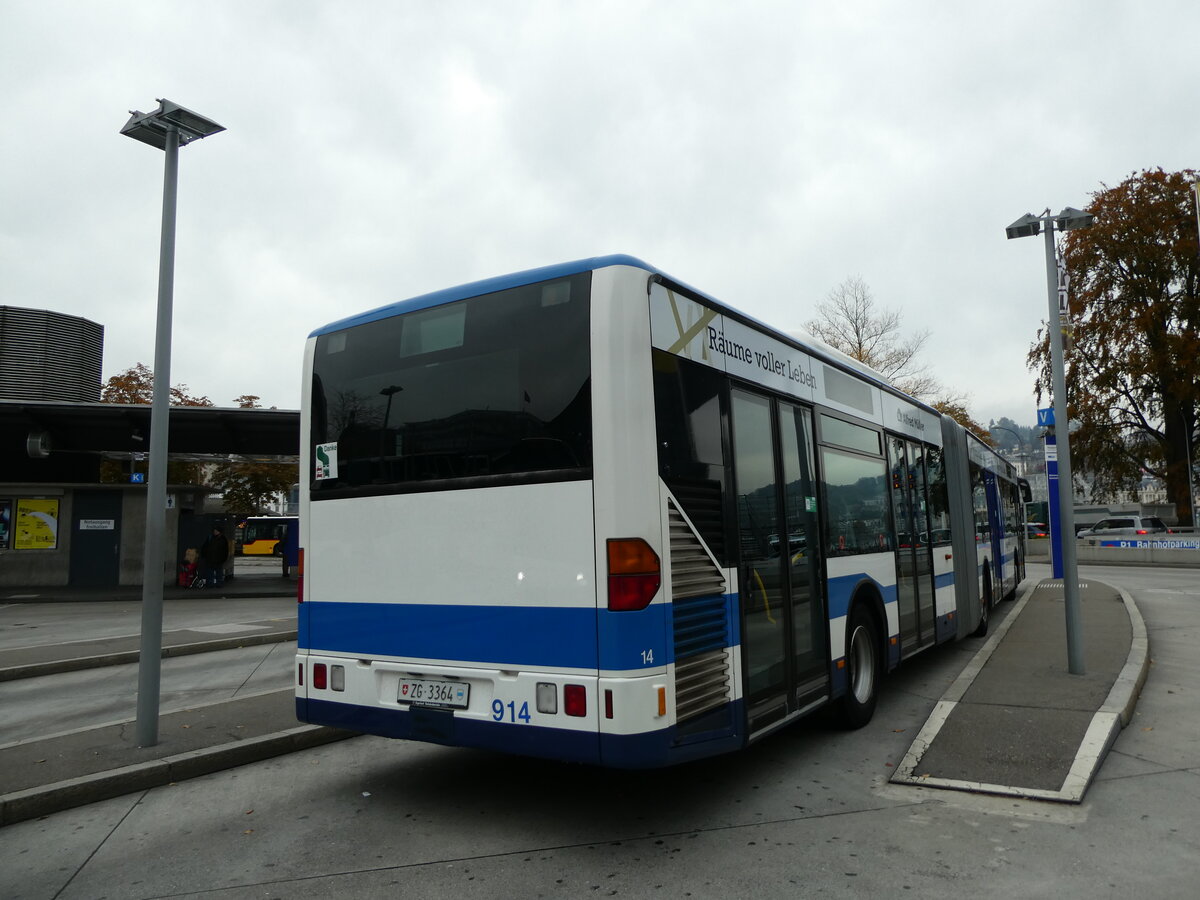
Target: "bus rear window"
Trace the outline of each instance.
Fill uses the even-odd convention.
[[[589,325],[590,272],[557,281],[523,286],[371,322],[317,337],[312,388],[311,448],[316,464],[310,476],[314,499],[337,496],[591,477],[591,427]]]

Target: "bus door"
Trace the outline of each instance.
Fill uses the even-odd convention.
[[[1008,575],[1004,552],[1005,520],[1002,508],[1002,501],[999,483],[994,473],[986,470],[984,479],[987,501],[987,512],[990,529],[991,543],[992,573],[993,583],[998,586],[999,594],[1003,594]]]
[[[828,687],[826,615],[819,578],[816,486],[812,418],[808,409],[740,390],[732,391],[734,477],[736,482],[743,689],[750,734],[825,698]]]
[[[933,643],[936,637],[932,545],[926,495],[926,474],[924,457],[921,445],[890,434],[887,439],[889,468],[891,475],[892,510],[896,542],[897,595],[902,658]]]

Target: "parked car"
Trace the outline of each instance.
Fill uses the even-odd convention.
[[[1170,533],[1170,529],[1157,517],[1147,517],[1132,515],[1114,516],[1103,519],[1093,525],[1078,532],[1077,537],[1081,539],[1095,537],[1136,537],[1148,535]]]
[[[1048,526],[1044,523],[1029,522],[1025,523],[1027,538],[1045,538],[1049,536],[1049,531]]]

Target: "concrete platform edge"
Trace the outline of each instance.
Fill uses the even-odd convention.
[[[1121,587],[1113,587],[1121,596],[1130,620],[1132,633],[1130,650],[1125,663],[1103,705],[1094,715],[1062,787],[1056,791],[920,776],[915,773],[922,758],[948,717],[1017,618],[1040,581],[1025,588],[1017,606],[950,686],[929,717],[890,779],[891,783],[1075,804],[1081,803],[1104,758],[1122,729],[1128,725],[1149,669],[1149,642],[1143,619],[1131,595]]]
[[[1122,729],[1127,726],[1131,720],[1136,703],[1149,672],[1149,640],[1144,621],[1131,595],[1124,588],[1117,587],[1130,619],[1132,634],[1130,653],[1124,666],[1100,711],[1119,714]]]
[[[85,657],[66,658],[16,666],[0,667],[0,682],[138,662],[140,658],[140,652],[135,650],[116,652]],[[245,635],[163,647],[161,655],[163,659],[209,652],[297,640],[297,629],[286,631]]]
[[[272,734],[188,752],[100,773],[15,792],[0,796],[0,827],[107,799],[200,776],[296,751],[354,737],[357,733],[324,726],[305,725]]]

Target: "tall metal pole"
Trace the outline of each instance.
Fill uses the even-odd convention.
[[[154,746],[158,741],[162,636],[164,571],[164,534],[166,530],[166,497],[169,420],[170,374],[179,134],[174,126],[167,126],[164,181],[153,390],[146,507],[140,655],[135,736],[140,747]]]
[[[1059,288],[1054,219],[1047,216],[1045,223],[1046,266],[1049,304],[1051,357],[1054,398],[1055,434],[1057,446],[1059,519],[1061,525],[1061,543],[1069,673],[1079,675],[1085,674],[1077,561],[1073,514],[1073,485],[1071,468],[1062,325],[1059,307]]]
[[[1195,532],[1197,528],[1196,495],[1194,484],[1193,461],[1193,454],[1191,440],[1191,429],[1181,409],[1181,417],[1183,421],[1185,446],[1187,461],[1188,487],[1189,493],[1189,507],[1191,514],[1192,528]]]
[[[1189,498],[1189,504],[1191,512],[1193,532],[1200,528],[1200,522],[1197,518],[1196,500],[1197,496],[1194,484],[1194,464],[1191,445],[1191,429],[1184,417],[1184,432],[1187,450],[1187,463]],[[1197,217],[1198,237],[1198,256],[1200,256],[1200,175],[1195,175],[1193,181],[1192,186]]]

